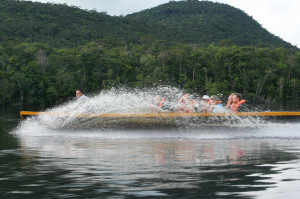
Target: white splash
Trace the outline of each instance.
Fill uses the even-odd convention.
[[[178,107],[178,100],[186,93],[179,89],[174,87],[160,87],[142,90],[138,89],[112,89],[108,91],[103,91],[98,94],[89,97],[89,100],[80,103],[79,101],[73,100],[61,105],[46,110],[46,112],[55,114],[50,114],[40,115],[37,117],[29,118],[21,122],[18,128],[19,132],[27,133],[34,132],[41,132],[44,134],[61,132],[76,126],[76,128],[71,129],[71,131],[77,128],[77,130],[93,130],[93,128],[88,128],[91,123],[89,119],[84,118],[78,119],[78,115],[89,113],[103,114],[108,113],[120,113],[124,114],[133,113],[147,113],[175,111]],[[268,129],[273,127],[271,123],[259,117],[239,117],[229,116],[231,117],[217,118],[181,118],[169,120],[164,119],[169,125],[173,126],[180,125],[180,129],[184,131],[194,131],[191,129],[201,129],[201,132],[206,132],[207,128],[203,129],[203,126],[211,128],[210,127],[224,130],[224,127],[231,129],[234,128],[244,128],[259,129],[264,128],[267,133]],[[168,110],[159,109],[153,102],[155,96],[161,96],[167,99],[166,103],[169,108]],[[190,95],[192,100],[200,102],[199,96],[195,95]],[[125,122],[115,119],[111,119],[112,123]],[[99,123],[106,120],[99,119],[93,122]],[[151,127],[156,127],[157,122]],[[143,118],[138,121],[142,123]],[[225,108],[221,111],[227,111]],[[106,130],[102,128],[101,131]]]

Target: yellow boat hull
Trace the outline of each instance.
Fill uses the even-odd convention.
[[[101,114],[93,113],[82,113],[78,114],[74,113],[49,112],[38,112],[26,111],[22,111],[21,110],[20,115],[23,120],[26,116],[48,115],[51,116],[69,117],[88,118],[165,118],[188,117],[226,117],[231,116],[246,117],[269,116],[277,117],[280,116],[284,116],[288,117],[293,116],[300,116],[300,112],[239,112],[217,113],[189,113],[171,112],[165,113],[167,112],[157,113],[132,113],[128,114],[124,113],[105,113]]]
[[[235,124],[250,125],[267,121],[274,121],[278,122],[287,121],[300,121],[300,112],[239,112],[217,113],[180,113],[176,112],[162,113],[132,113],[128,114],[122,113],[106,113],[102,114],[90,113],[79,114],[71,113],[49,112],[37,112],[23,111],[19,113],[23,119],[29,116],[52,116],[63,120],[68,119],[70,122],[60,128],[75,129],[85,129],[108,128],[147,128],[151,129],[156,128],[170,128],[182,126],[208,127],[233,126]]]

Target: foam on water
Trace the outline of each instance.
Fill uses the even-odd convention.
[[[244,137],[257,138],[261,138],[265,137],[272,138],[300,138],[297,132],[300,131],[300,124],[281,124],[269,122],[257,117],[236,117],[234,123],[230,120],[224,121],[221,126],[214,123],[215,118],[206,118],[205,124],[212,124],[203,126],[196,118],[180,118],[180,121],[171,121],[176,124],[180,122],[180,127],[171,129],[150,129],[152,128],[129,130],[124,130],[116,128],[110,129],[83,129],[75,131],[71,130],[67,130],[63,127],[73,126],[71,125],[78,123],[78,115],[85,113],[95,113],[99,114],[108,113],[141,113],[158,112],[157,108],[152,102],[156,95],[167,97],[168,106],[176,109],[178,105],[178,99],[185,93],[179,89],[172,87],[157,87],[159,88],[145,90],[113,89],[109,91],[103,91],[96,95],[90,97],[88,101],[81,103],[75,100],[47,110],[45,111],[59,113],[58,115],[42,115],[25,120],[21,122],[15,132],[19,134],[34,136],[53,136],[82,137],[89,137],[103,139],[132,139],[155,138],[164,138],[168,137],[173,138],[202,139],[232,139]],[[194,95],[192,99],[198,99],[198,96]],[[84,119],[79,121],[84,123]],[[65,115],[63,117],[59,114]],[[66,113],[69,115],[66,117]]]

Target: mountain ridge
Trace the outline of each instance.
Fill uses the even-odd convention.
[[[83,45],[89,42],[100,40],[107,37],[126,43],[140,43],[142,39],[148,36],[153,40],[162,40],[166,41],[167,45],[174,45],[177,43],[193,43],[206,46],[212,43],[220,43],[223,39],[240,46],[257,45],[292,48],[296,47],[263,29],[258,23],[242,11],[226,4],[214,3],[215,2],[193,0],[187,1],[174,1],[152,8],[128,15],[122,17],[110,16],[105,13],[101,12],[83,10],[79,8],[62,4],[41,3],[26,1],[2,0],[0,3],[0,42],[8,41],[21,42],[39,42],[46,43],[55,47],[73,47]]]
[[[192,42],[190,38],[194,36],[193,40],[198,40],[203,43],[208,42],[208,43],[217,42],[225,39],[227,40],[231,40],[236,44],[241,46],[246,45],[257,45],[269,43],[275,46],[291,47],[291,44],[276,36],[270,33],[251,17],[241,10],[226,4],[207,1],[188,0],[190,1],[170,2],[162,5],[135,13],[126,16],[129,18],[138,19],[146,23],[163,24],[169,27],[175,31],[184,34],[179,34],[179,36],[185,38],[187,42]],[[184,37],[185,29],[189,30],[188,37]],[[197,38],[197,33],[199,34]]]

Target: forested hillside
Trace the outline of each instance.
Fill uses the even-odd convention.
[[[271,34],[258,23],[242,11],[231,6],[225,4],[209,2],[209,1],[188,0],[186,1],[177,2],[173,1],[163,5],[140,12],[129,15],[126,17],[132,19],[137,19],[141,22],[164,26],[171,30],[171,37],[177,41],[181,41],[185,43],[192,43],[209,44],[213,42],[217,42],[224,40],[228,40],[239,46],[250,45],[259,45],[279,47],[292,47],[289,43],[284,41],[276,36]]]
[[[102,39],[106,37],[117,38],[117,40],[135,42],[139,40],[140,36],[146,32],[150,34],[155,32],[153,26],[142,24],[144,23],[137,24],[132,20],[128,20],[123,17],[114,17],[110,16],[105,13],[99,13],[95,11],[86,11],[78,8],[60,4],[45,4],[27,1],[1,0],[0,7],[0,42],[18,43],[27,42],[38,42],[45,43],[54,47],[73,47],[83,45],[95,40]]]
[[[264,30],[253,25],[253,31],[259,33],[256,37],[252,30],[248,44],[227,35],[234,27],[229,19],[230,26],[224,26],[215,36],[213,31],[202,37],[191,36],[187,37],[183,34],[191,34],[193,25],[198,27],[196,18],[183,32],[182,28],[185,21],[184,16],[190,19],[194,14],[197,19],[198,5],[213,7],[205,14],[214,13],[229,13],[225,10],[236,10],[229,6],[217,3],[192,1],[184,2],[172,2],[132,15],[124,17],[113,17],[93,11],[85,11],[77,8],[64,5],[46,4],[18,1],[0,0],[0,104],[5,105],[11,104],[36,106],[38,108],[47,107],[64,102],[74,96],[75,89],[80,88],[90,93],[94,93],[104,89],[123,86],[144,88],[159,84],[176,86],[190,92],[201,94],[216,94],[221,93],[225,96],[232,92],[242,92],[246,99],[265,102],[275,102],[279,100],[299,100],[300,90],[300,51],[274,36],[264,39],[265,43],[260,40],[259,34],[263,34]],[[178,15],[166,15],[164,10],[167,6],[170,12],[180,13],[181,4],[183,14],[177,20],[180,28],[174,32],[175,23],[173,18]],[[247,43],[249,35],[245,38],[242,33],[240,37]],[[162,17],[150,17],[154,12]],[[238,31],[234,30],[233,35],[238,37]],[[215,22],[218,17],[211,17]],[[203,21],[209,20],[203,16]],[[191,15],[185,14],[190,10]],[[215,23],[216,27],[222,26]]]
[[[207,46],[211,43],[215,42],[217,44],[225,40],[239,46],[250,45],[256,46],[259,45],[264,46],[296,48],[290,44],[271,34],[260,26],[257,22],[240,10],[225,4],[194,0],[178,2],[170,2],[154,8],[123,17],[110,16],[105,13],[99,13],[95,11],[88,11],[60,4],[45,4],[27,1],[1,0],[0,7],[0,42],[11,42],[15,43],[30,42],[40,42],[45,43],[53,47],[73,47],[83,45],[93,41],[101,40],[105,38],[117,40],[116,42],[131,43],[141,43],[147,40],[156,40],[170,46],[180,43],[192,43],[203,46]]]

